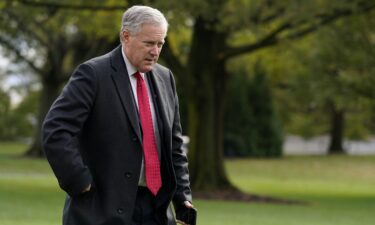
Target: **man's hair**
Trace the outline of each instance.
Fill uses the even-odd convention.
[[[127,9],[124,13],[122,19],[122,24],[120,33],[120,37],[121,43],[123,40],[123,32],[127,30],[130,34],[135,35],[140,31],[143,24],[149,24],[153,25],[158,26],[164,29],[166,35],[168,28],[168,23],[164,15],[158,10],[147,6],[143,6],[137,5],[138,6],[133,6]]]

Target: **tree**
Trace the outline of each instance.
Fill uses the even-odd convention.
[[[224,104],[222,96],[225,95],[226,83],[230,69],[227,65],[228,60],[244,54],[249,54],[268,47],[276,45],[286,40],[295,40],[315,31],[322,26],[331,23],[339,18],[358,13],[365,13],[375,8],[375,4],[365,0],[349,1],[299,1],[295,0],[281,1],[266,0],[238,1],[233,0],[181,1],[163,1],[143,1],[153,4],[169,15],[171,23],[176,20],[176,26],[185,26],[186,29],[180,29],[183,33],[187,29],[191,29],[190,47],[186,49],[177,49],[178,45],[169,37],[163,51],[163,58],[178,76],[178,82],[182,90],[180,94],[187,101],[188,123],[188,133],[191,138],[189,154],[192,183],[195,189],[204,190],[226,189],[232,187],[225,173],[223,159],[223,126]],[[46,7],[53,5],[48,11],[52,13],[64,7],[71,10],[79,8],[89,10],[93,7],[77,7],[77,5],[52,2],[44,3]],[[44,7],[41,1],[15,1],[19,3],[30,5],[31,2]],[[67,21],[62,17],[55,17],[61,20],[52,20],[60,24]],[[183,57],[177,57],[176,52],[184,52]],[[61,62],[62,57],[58,57],[54,62]],[[41,96],[51,96],[43,92]],[[62,53],[65,48],[58,48]],[[72,20],[77,17],[70,15]],[[101,7],[94,7],[97,11]],[[41,38],[34,37],[34,41]],[[103,10],[108,8],[102,6]],[[29,63],[32,68],[33,63]]]
[[[0,26],[3,31],[0,35],[0,43],[7,49],[9,54],[15,62],[24,62],[39,78],[41,85],[41,92],[38,110],[37,123],[34,134],[33,143],[27,151],[25,155],[34,156],[42,156],[43,154],[41,143],[41,126],[43,119],[52,103],[56,98],[63,83],[65,83],[70,76],[76,64],[104,52],[118,44],[117,38],[112,36],[114,34],[109,32],[114,25],[113,16],[118,17],[120,14],[108,14],[96,13],[95,16],[90,13],[84,12],[78,13],[68,10],[62,11],[54,7],[41,8],[25,7],[19,3],[31,1],[7,1],[0,4]],[[100,31],[95,27],[101,27]],[[111,28],[107,30],[108,25]]]
[[[367,112],[372,103],[373,95],[370,86],[375,85],[375,81],[373,77],[375,72],[373,66],[375,62],[373,55],[375,47],[370,41],[374,24],[369,23],[374,14],[370,15],[356,16],[350,20],[346,19],[337,22],[323,29],[316,34],[314,40],[310,43],[313,47],[311,53],[304,56],[299,56],[307,66],[308,70],[308,74],[305,78],[309,87],[303,86],[303,90],[309,90],[315,94],[310,97],[316,104],[316,109],[320,110],[327,115],[330,126],[328,130],[330,137],[330,143],[328,149],[329,153],[333,154],[338,153],[344,153],[343,141],[345,136],[348,136],[348,119],[356,114],[360,114],[364,118],[369,115],[365,113]],[[362,131],[369,125],[363,124]],[[358,119],[355,123],[359,123]]]
[[[224,102],[222,97],[225,93],[228,74],[227,61],[243,54],[250,54],[285,41],[295,40],[315,31],[324,25],[331,23],[339,18],[358,13],[368,12],[374,8],[375,4],[367,1],[304,1],[302,5],[299,1],[235,1],[211,0],[206,2],[194,1],[179,3],[179,8],[190,9],[189,18],[193,21],[191,27],[192,31],[191,46],[185,63],[179,61],[172,48],[173,43],[167,44],[166,59],[169,65],[180,74],[179,82],[185,85],[183,92],[188,102],[188,133],[191,138],[189,154],[192,181],[195,188],[201,190],[211,190],[232,188],[226,176],[223,163],[223,122]],[[247,41],[242,41],[244,36]]]

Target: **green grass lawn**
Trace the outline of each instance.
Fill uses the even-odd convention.
[[[307,201],[308,205],[286,205],[198,200],[194,202],[199,211],[198,225],[341,225],[370,225],[375,224],[375,218],[373,214],[375,210],[375,156],[332,156],[328,157],[307,156],[299,157],[287,157],[280,159],[251,159],[231,160],[225,161],[229,177],[236,186],[246,192],[298,200]],[[10,143],[0,143],[0,225],[56,225],[61,224],[61,215],[64,198],[64,193],[58,189],[57,183],[46,161],[19,157],[26,147],[22,144]]]

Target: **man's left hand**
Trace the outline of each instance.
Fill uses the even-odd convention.
[[[191,202],[187,201],[184,201],[184,204],[186,208],[194,208],[194,206]],[[188,224],[187,224],[184,222],[180,220],[175,221],[179,224],[184,225],[190,225]]]
[[[185,201],[184,204],[187,208],[193,208],[194,207],[193,204],[188,201]]]

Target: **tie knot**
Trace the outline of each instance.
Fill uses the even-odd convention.
[[[143,81],[143,78],[140,73],[139,71],[138,71],[134,73],[134,77],[135,76],[137,80],[142,79]]]

